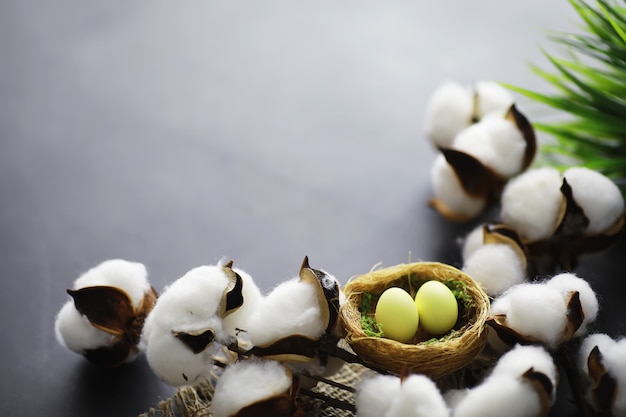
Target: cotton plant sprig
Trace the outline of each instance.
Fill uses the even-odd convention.
[[[588,336],[583,340],[579,352],[579,367],[585,380],[588,401],[597,412],[615,416],[626,416],[626,339],[615,340],[605,334],[597,333]]]
[[[510,181],[503,190],[501,201],[501,221],[513,229],[520,235],[529,259],[548,257],[554,265],[558,265],[564,270],[572,270],[577,266],[579,257],[588,253],[605,250],[617,241],[625,231],[625,209],[624,200],[617,186],[604,175],[585,167],[571,167],[561,174],[554,168],[545,167],[527,171]]]
[[[191,385],[211,375],[216,357],[221,357],[225,362],[236,360],[235,355],[230,355],[226,347],[232,344],[238,345],[238,335],[240,327],[245,325],[249,317],[256,309],[262,298],[261,292],[248,274],[242,270],[233,267],[233,261],[211,265],[207,265],[194,268],[165,288],[152,311],[147,318],[143,330],[143,342],[149,364],[156,375],[168,384],[174,386]]]
[[[626,20],[624,16],[626,12],[623,2],[603,0],[588,2],[581,0],[569,0],[572,7],[582,20],[582,33],[556,33],[550,39],[568,53],[565,58],[544,52],[552,66],[552,72],[533,65],[532,71],[555,88],[550,94],[510,85],[506,86],[533,100],[561,112],[564,117],[545,123],[534,123],[537,129],[554,137],[555,143],[543,144],[541,154],[546,158],[548,163],[558,167],[576,166],[581,165],[597,171],[620,183],[622,192],[626,192],[626,100]]]
[[[60,310],[55,321],[55,331],[58,342],[67,348],[82,355],[90,361],[106,367],[115,367],[135,359],[140,352],[140,338],[145,318],[153,308],[158,293],[150,286],[147,270],[143,264],[119,259],[112,259],[104,262],[90,269],[75,280],[73,289],[67,290],[72,299],[67,301]]]
[[[478,385],[470,389],[452,390],[445,393],[444,397],[452,410],[452,417],[488,417],[492,416],[529,417],[546,416],[554,403],[556,396],[556,388],[558,381],[558,374],[556,366],[550,354],[543,348],[539,346],[528,346],[516,345],[513,349],[502,356],[487,378]]]
[[[497,202],[503,187],[509,178],[525,170],[533,160],[536,148],[536,140],[533,127],[527,119],[517,108],[508,92],[494,83],[482,82],[473,94],[454,84],[445,84],[435,91],[428,104],[426,122],[427,134],[440,153],[435,159],[431,171],[431,185],[435,196],[428,203],[443,216],[451,221],[466,221],[476,217]]]

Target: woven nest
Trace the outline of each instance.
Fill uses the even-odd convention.
[[[489,309],[489,299],[479,285],[463,272],[446,264],[430,262],[416,262],[378,270],[356,277],[345,286],[344,290],[347,300],[341,308],[341,317],[347,333],[346,339],[350,346],[365,362],[388,371],[399,374],[405,371],[424,374],[434,379],[443,377],[461,369],[474,360],[482,350],[486,342],[487,336],[485,322]],[[365,294],[372,294],[372,301],[369,312],[364,310],[363,314],[373,314],[377,298],[387,288],[397,286],[414,293],[421,284],[430,280],[437,280],[450,285],[459,283],[467,297],[464,302],[459,302],[459,319],[451,332],[436,339],[419,331],[412,342],[403,343],[380,337],[367,336],[362,327],[362,301]]]

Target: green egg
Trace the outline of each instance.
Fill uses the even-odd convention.
[[[397,287],[391,287],[384,291],[379,298],[376,306],[375,315],[376,322],[380,325],[383,332],[384,337],[398,341],[403,343],[409,341],[416,333],[419,323],[419,317],[418,310],[412,297],[404,289]]]
[[[441,335],[451,330],[454,326],[458,317],[458,306],[457,301],[452,292],[445,284],[435,280],[431,280],[426,282],[419,288],[415,297],[415,303],[419,314],[421,327],[427,332],[433,335]]]

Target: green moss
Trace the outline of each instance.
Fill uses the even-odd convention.
[[[360,303],[359,310],[361,314],[361,327],[366,335],[370,337],[383,337],[383,333],[380,326],[372,315],[374,300],[374,295],[370,293],[364,293]]]

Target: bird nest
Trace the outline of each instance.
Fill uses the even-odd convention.
[[[465,273],[449,265],[433,262],[415,262],[373,271],[353,279],[345,286],[344,291],[347,299],[341,309],[341,316],[347,334],[346,340],[358,356],[366,363],[393,373],[407,372],[424,374],[434,379],[438,379],[462,369],[475,359],[483,349],[487,339],[485,323],[489,310],[489,299],[480,286]],[[402,343],[389,339],[372,335],[366,327],[367,318],[373,316],[377,299],[384,290],[391,287],[401,287],[413,294],[421,284],[430,280],[437,280],[447,285],[456,296],[459,306],[459,316],[454,328],[445,335],[435,338],[419,330],[414,339],[406,343]]]

